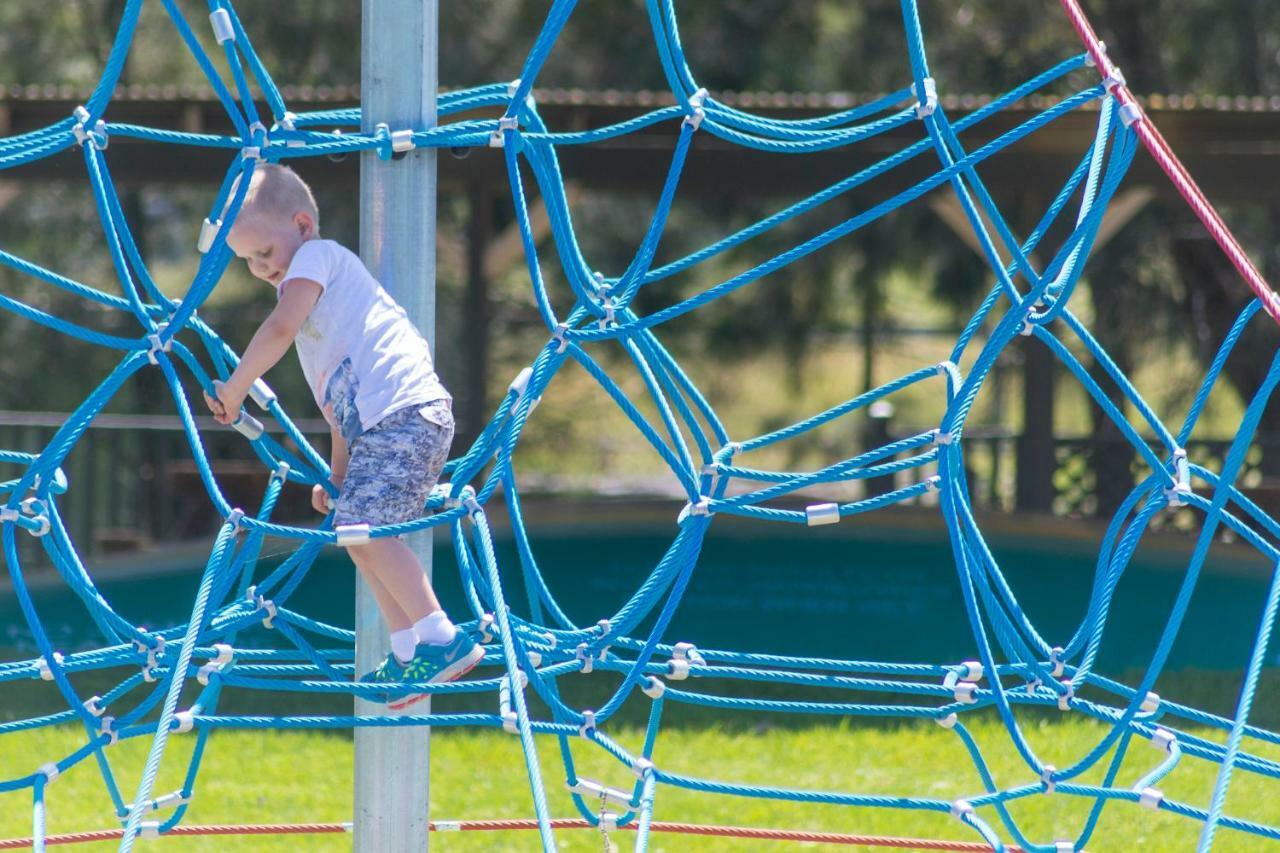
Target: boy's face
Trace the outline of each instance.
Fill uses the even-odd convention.
[[[296,212],[291,219],[257,214],[251,211],[240,215],[227,237],[227,243],[237,256],[245,260],[251,273],[256,277],[279,287],[299,246],[314,236],[314,220],[305,212]]]

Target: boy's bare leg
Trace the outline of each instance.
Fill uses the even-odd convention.
[[[359,545],[348,546],[348,552],[368,582],[391,632],[411,628],[417,621],[441,608],[437,599],[415,554],[403,541],[395,538],[381,538]]]

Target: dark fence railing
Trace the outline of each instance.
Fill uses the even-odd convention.
[[[63,466],[71,488],[59,500],[59,510],[81,555],[88,557],[137,549],[155,543],[211,536],[220,523],[202,484],[178,418],[169,416],[100,415],[75,447]],[[979,511],[1014,512],[1030,508],[1020,489],[1053,496],[1051,506],[1029,505],[1032,509],[1066,515],[1108,517],[1134,484],[1147,473],[1145,463],[1124,440],[1095,437],[1065,437],[1052,440],[1052,454],[1025,454],[1027,438],[1000,427],[973,427],[964,432],[964,456],[971,501]],[[230,503],[252,512],[258,506],[269,475],[246,450],[243,437],[208,418],[197,418],[207,457]],[[1262,435],[1252,445],[1238,484],[1268,511],[1280,511],[1280,435]],[[65,414],[0,412],[0,448],[30,452],[43,450],[66,418]],[[316,521],[309,504],[309,490],[294,486],[287,488],[272,518],[286,522]],[[1187,449],[1192,460],[1213,470],[1220,469],[1231,440],[1193,440]],[[931,465],[867,481],[865,488],[878,493],[911,484],[933,473]],[[297,422],[300,429],[322,454],[328,453],[328,427],[321,419]],[[40,544],[29,536],[19,536],[21,557],[36,564],[46,564]],[[873,438],[878,443],[894,436],[884,430]],[[17,471],[0,471],[0,480],[10,479]],[[1039,460],[1032,470],[1024,460]]]
[[[972,504],[977,510],[1007,512],[1047,508],[1030,506],[1019,488],[1053,495],[1050,509],[1054,514],[1087,517],[1109,517],[1136,484],[1149,473],[1146,462],[1126,440],[1116,437],[1058,437],[1052,440],[1052,457],[1028,471],[1018,472],[1019,458],[1027,459],[1020,446],[1029,439],[1005,429],[977,427],[966,431],[963,438],[965,463]],[[1280,435],[1259,435],[1252,444],[1236,483],[1245,494],[1271,513],[1280,510]],[[1220,470],[1232,442],[1229,438],[1191,440],[1186,447],[1190,460],[1213,471]],[[901,473],[893,485],[904,486],[933,472],[918,469]],[[1165,452],[1154,440],[1149,444],[1161,459]]]
[[[154,543],[208,536],[221,524],[201,481],[187,438],[176,416],[99,415],[62,465],[70,486],[58,500],[59,511],[79,552],[86,557],[132,550]],[[205,452],[229,502],[250,511],[260,503],[269,475],[258,460],[248,457],[243,437],[208,418],[196,418]],[[66,414],[0,412],[0,448],[34,453],[43,450],[66,419]],[[286,489],[272,518],[287,521],[315,517],[309,506],[309,490],[293,487]],[[303,434],[323,455],[328,453],[329,430],[323,420],[296,421]],[[19,536],[21,558],[44,564],[43,551],[31,537]],[[0,471],[0,480],[13,478],[17,471]],[[282,434],[276,437],[293,448]]]

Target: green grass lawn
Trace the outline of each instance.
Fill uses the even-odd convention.
[[[659,767],[704,777],[818,790],[956,798],[981,792],[970,758],[955,735],[930,723],[881,726],[815,726],[807,728],[674,727],[661,733],[654,758]],[[187,823],[336,822],[351,819],[352,740],[344,735],[224,731],[213,735]],[[436,819],[530,817],[533,813],[517,739],[499,732],[442,730],[432,740],[432,816]],[[654,819],[661,820],[976,840],[976,836],[946,816],[891,810],[818,806],[698,794],[661,787]],[[1088,846],[1093,851],[1181,851],[1194,849],[1200,824],[1168,813],[1151,813],[1131,804],[1112,804],[1104,813],[1101,830]],[[62,775],[49,789],[49,831],[66,832],[116,825],[99,775],[91,760]],[[1060,767],[1084,752],[1106,731],[1102,725],[1073,716],[1029,721],[1029,733],[1040,754]],[[0,737],[0,765],[9,777],[69,752],[83,737],[68,727]],[[1060,795],[1032,797],[1012,807],[1034,841],[1073,836],[1090,803]],[[173,851],[348,850],[350,836],[167,839],[160,846]],[[1227,808],[1232,815],[1280,824],[1280,783],[1237,772]],[[1002,787],[1032,781],[996,720],[982,717],[969,724]],[[533,833],[433,835],[433,849],[445,851],[534,850],[539,845]],[[1200,805],[1207,803],[1215,768],[1186,758],[1161,785],[1167,796]],[[657,834],[652,850],[687,851],[819,849],[819,845],[708,839]],[[574,816],[554,740],[540,740],[543,772],[555,816]],[[579,774],[618,787],[629,786],[632,775],[602,751],[578,744]],[[30,790],[0,796],[0,838],[30,835]],[[109,750],[130,800],[149,741],[137,738]],[[194,738],[174,737],[155,793],[176,790]],[[1128,785],[1159,762],[1161,755],[1140,742],[1134,746],[1120,781]],[[1254,851],[1268,847],[1262,839],[1221,830],[1215,851]],[[600,837],[591,831],[560,832],[561,850],[600,850]],[[611,732],[627,746],[636,749],[643,732],[629,727]],[[634,836],[620,831],[616,836],[623,850]],[[94,844],[75,849],[110,850],[115,844]],[[1280,759],[1280,749],[1270,748],[1263,753]]]

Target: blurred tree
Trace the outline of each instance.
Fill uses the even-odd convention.
[[[900,271],[928,281],[934,295],[963,316],[990,284],[990,273],[926,211],[916,207],[867,235],[849,239],[732,297],[731,309],[709,316],[705,339],[673,330],[674,344],[730,356],[747,345],[779,350],[802,382],[804,361],[821,334],[893,324],[893,305],[884,305],[884,281]],[[910,81],[898,0],[786,2],[782,0],[676,1],[682,40],[696,79],[713,90],[890,91]],[[1091,0],[1089,10],[1136,91],[1280,95],[1280,4],[1249,0]],[[1122,366],[1134,367],[1144,354],[1132,331],[1136,323],[1216,343],[1248,293],[1177,205],[1153,205],[1091,263],[1087,280],[1098,337]],[[996,92],[1019,82],[1080,47],[1054,1],[1014,4],[989,0],[927,1],[920,10],[934,75],[945,92]],[[126,0],[80,0],[64,3],[9,0],[0,5],[0,82],[94,84],[110,49]],[[235,4],[238,14],[278,84],[337,85],[358,82],[360,3],[276,0]],[[643,0],[601,0],[579,4],[538,82],[544,88],[666,89]],[[441,78],[451,88],[514,78],[546,15],[548,0],[475,0],[441,4]],[[46,261],[56,269],[115,290],[84,186],[36,188],[0,210],[0,248]],[[159,192],[143,186],[129,198],[129,220],[146,225],[148,259],[175,264],[190,251],[187,223],[198,221],[209,188]],[[729,187],[721,200],[681,200],[662,251],[669,257],[777,209],[786,200],[762,199]],[[201,84],[202,72],[179,45],[161,4],[147,1],[123,81]],[[583,242],[601,269],[619,270],[627,263],[653,200],[602,195],[582,202],[592,224]],[[710,263],[704,276],[679,286],[692,288],[742,269],[851,214],[849,207],[833,206]],[[117,322],[97,310],[0,270],[0,292],[41,301],[55,313],[93,325]],[[1272,237],[1279,212],[1264,199],[1257,207],[1231,211],[1249,251],[1280,272]],[[518,275],[495,283],[485,299],[515,328],[537,326]],[[63,340],[6,312],[0,314],[0,333],[36,353]],[[99,374],[79,369],[38,402],[41,407],[69,406]],[[487,208],[488,200],[441,200],[441,229],[462,234],[471,207]],[[202,0],[177,0],[198,38],[216,56]],[[1261,356],[1231,364],[1228,379],[1245,394],[1258,384]],[[351,240],[355,213],[334,198],[325,229]],[[1122,492],[1126,466],[1099,458],[1098,471],[1108,480],[1106,505]],[[30,407],[22,381],[0,382],[0,406]],[[460,300],[467,269],[442,269],[442,291]],[[498,232],[510,224],[510,204],[497,204],[483,227]],[[672,292],[662,287],[641,294],[641,309],[670,303]],[[1273,332],[1265,327],[1248,343],[1256,353],[1270,352]],[[261,309],[270,295],[249,289],[244,301]],[[1273,406],[1266,423],[1280,432],[1280,410]],[[229,335],[241,345],[248,335],[231,324]],[[1098,420],[1094,432],[1104,444],[1109,426]],[[52,371],[61,363],[94,363],[42,358]],[[254,313],[231,311],[249,322]]]

